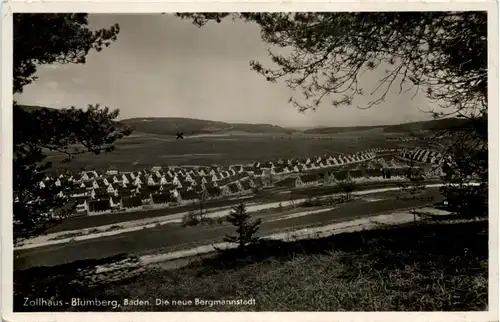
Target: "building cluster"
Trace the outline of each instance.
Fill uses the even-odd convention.
[[[366,162],[354,164],[346,164],[333,170],[327,169],[327,171],[302,173],[296,176],[290,176],[276,183],[275,186],[302,188],[314,186],[324,186],[333,185],[339,182],[347,180],[351,180],[355,182],[368,182],[387,179],[403,178],[408,165],[394,157],[387,158],[377,157]]]
[[[407,148],[399,150],[398,156],[403,159],[408,160],[412,160],[420,163],[424,163],[431,164],[436,166],[441,164],[443,160],[443,155],[439,152],[424,148],[406,149]]]
[[[387,167],[387,164],[376,160],[377,153],[392,152],[396,150],[380,149],[372,149],[350,155],[322,156],[315,157],[284,159],[276,161],[258,162],[248,165],[214,166],[204,167],[173,167],[166,169],[159,167],[154,167],[150,169],[131,172],[121,172],[115,168],[111,168],[105,172],[87,171],[60,174],[53,177],[48,176],[38,184],[43,189],[54,186],[59,188],[59,197],[66,198],[76,205],[76,213],[89,215],[177,206],[202,201],[250,194],[260,187],[271,186],[281,178],[296,174],[294,180],[299,180],[299,186],[306,186],[312,184],[307,173],[330,168],[337,169],[340,174],[344,168],[367,162],[370,169],[376,165],[380,168]]]

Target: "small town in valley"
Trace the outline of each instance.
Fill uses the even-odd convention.
[[[2,288],[14,298],[6,320],[25,320],[24,313],[117,312],[422,312],[414,318],[427,321],[427,312],[475,312],[495,322],[492,287],[499,278],[489,260],[495,246],[489,214],[497,203],[488,198],[498,183],[488,170],[496,161],[488,127],[488,62],[495,64],[496,55],[488,55],[488,24],[497,13],[493,3],[476,4],[482,11],[427,11],[411,3],[400,13],[379,2],[380,11],[202,12],[100,13],[12,12],[2,18],[13,27],[13,49],[12,84],[3,89],[13,91],[12,109],[1,113],[7,122],[12,118],[12,138],[11,166],[2,167],[2,178],[12,177],[12,208],[3,207],[2,225],[12,227],[12,236],[2,237],[12,258],[12,282],[2,273]]]

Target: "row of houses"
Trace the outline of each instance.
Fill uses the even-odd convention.
[[[406,160],[412,160],[417,162],[431,164],[435,165],[439,165],[443,162],[443,157],[442,153],[429,149],[424,148],[406,149],[406,148],[400,150],[398,154],[399,157]]]
[[[356,164],[369,162],[379,164],[374,162],[377,152],[385,152],[389,150],[374,149],[350,155],[322,156],[299,159],[281,159],[276,161],[256,162],[250,165],[234,165],[227,167],[196,167],[186,168],[180,167],[163,169],[159,167],[131,172],[120,172],[114,167],[103,173],[95,171],[83,171],[79,173],[67,173],[52,177],[48,176],[38,184],[41,190],[48,186],[58,188],[60,197],[68,199],[76,203],[76,213],[94,214],[117,211],[122,211],[187,204],[204,200],[228,197],[245,194],[250,194],[256,188],[272,184],[264,178],[272,175],[306,173],[311,170],[331,168],[341,169],[346,166]]]
[[[159,168],[124,173],[120,173],[113,169],[103,175],[95,171],[87,171],[76,174],[61,174],[55,178],[47,176],[44,180],[39,183],[40,188],[44,188],[48,183],[58,186],[71,188],[77,196],[90,189],[100,189],[105,187],[109,193],[113,193],[117,187],[125,189],[131,186],[137,187],[144,185],[153,186],[174,185],[180,188],[205,184],[209,183],[216,186],[223,186],[229,183],[249,176],[256,177],[279,174],[284,174],[347,165],[372,159],[376,156],[374,150],[347,156],[342,155],[334,157],[328,156],[300,159],[279,160],[275,163],[271,161],[261,163],[257,162],[249,166],[234,165],[227,168],[218,167],[180,168],[174,168],[164,171]]]
[[[354,181],[369,181],[383,179],[395,179],[399,178],[403,179],[407,169],[407,166],[403,165],[397,160],[395,159],[387,161],[383,159],[378,159],[377,162],[371,161],[350,169],[342,169],[315,173],[303,174],[293,177],[289,177],[283,180],[276,182],[276,186],[295,188],[303,188],[312,186],[327,185],[333,185],[338,182],[350,179]]]
[[[262,184],[258,179],[252,178],[247,178],[235,181],[223,186],[203,185],[197,188],[178,188],[174,186],[165,186],[155,187],[147,186],[134,188],[129,194],[108,194],[104,193],[98,194],[92,189],[89,195],[69,198],[77,201],[77,213],[86,213],[90,215],[116,211],[132,211],[140,209],[149,209],[157,207],[174,206],[179,206],[187,204],[233,196],[249,194],[257,187]]]

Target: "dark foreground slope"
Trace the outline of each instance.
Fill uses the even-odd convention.
[[[71,298],[113,300],[121,304],[116,311],[345,311],[478,311],[487,310],[488,294],[488,223],[484,221],[463,223],[430,223],[412,224],[396,227],[383,227],[377,230],[347,233],[320,239],[289,242],[271,241],[251,249],[246,256],[235,262],[219,257],[193,263],[188,266],[171,271],[149,268],[136,277],[91,288],[85,283],[71,283],[85,268],[101,264],[107,260],[86,261],[55,267],[34,269],[14,274],[15,311],[114,311],[109,307],[72,307],[66,304],[60,307],[23,307],[24,296],[42,298],[55,298],[69,302]],[[195,300],[197,298],[207,300],[236,299],[248,300],[255,299],[255,305],[155,306],[155,299]],[[152,305],[124,306],[123,299],[134,299],[149,301]]]

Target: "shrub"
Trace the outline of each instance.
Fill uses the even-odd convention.
[[[197,214],[193,212],[190,212],[183,216],[182,220],[182,224],[184,227],[193,226],[197,226],[201,221],[198,215],[199,214]]]
[[[225,217],[220,217],[216,218],[216,220],[217,224],[222,225],[225,221]]]
[[[338,181],[336,184],[345,199],[346,200],[350,200],[352,196],[352,192],[354,192],[356,188],[356,184],[355,183],[351,178],[348,177],[344,180]]]

